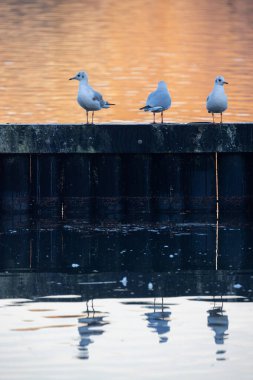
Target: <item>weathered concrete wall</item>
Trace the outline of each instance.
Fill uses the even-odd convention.
[[[70,217],[84,216],[88,218],[99,215],[110,214],[126,215],[137,213],[205,212],[215,214],[216,202],[219,197],[220,212],[234,211],[252,212],[253,205],[253,124],[231,124],[217,125],[197,124],[131,125],[0,125],[0,213],[19,213],[43,216]],[[215,170],[215,152],[218,152],[218,177]],[[217,181],[219,186],[218,194],[216,190]]]
[[[127,215],[136,213],[191,212],[200,211],[215,212],[216,204],[215,181],[215,153],[193,153],[180,154],[176,153],[156,154],[99,154],[0,154],[0,211],[5,214],[14,213],[28,213],[40,216],[54,216],[60,218],[63,212],[68,217],[86,216],[87,218],[98,215],[112,214]]]
[[[182,153],[205,152],[253,152],[253,123],[224,124],[196,123],[190,123],[188,124],[166,124],[162,125],[158,124],[118,124],[84,125],[15,125],[5,124],[0,125],[0,153],[120,153]]]

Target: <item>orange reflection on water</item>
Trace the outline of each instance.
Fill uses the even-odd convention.
[[[85,114],[76,102],[78,84],[67,79],[83,68],[89,74],[90,84],[103,94],[105,99],[115,103],[115,107],[97,113],[95,120],[99,122],[120,121],[150,121],[152,116],[137,109],[145,104],[148,93],[154,89],[159,80],[164,80],[168,83],[172,98],[172,107],[165,115],[165,121],[196,121],[211,120],[205,109],[205,100],[212,88],[215,75],[222,74],[230,84],[226,89],[229,100],[229,107],[225,116],[225,121],[253,121],[251,82],[253,78],[252,44],[253,40],[253,5],[251,0],[210,1],[180,0],[175,1],[161,0],[154,1],[132,0],[126,2],[99,0],[92,1],[42,0],[20,2],[16,0],[8,0],[0,4],[0,30],[1,40],[0,51],[1,63],[0,106],[1,122],[54,122],[73,123],[85,121]]]

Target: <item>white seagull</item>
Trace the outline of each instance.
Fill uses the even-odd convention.
[[[104,100],[101,94],[93,89],[88,83],[88,76],[86,72],[82,71],[80,71],[73,77],[68,80],[74,80],[74,79],[79,81],[79,88],[78,92],[77,101],[80,106],[86,110],[87,124],[89,124],[88,114],[91,110],[92,112],[92,123],[93,125],[94,111],[102,110],[100,109],[104,108],[110,108],[111,105],[115,105]]]
[[[222,113],[226,110],[228,105],[227,101],[227,97],[224,90],[224,84],[229,84],[225,80],[223,76],[217,76],[215,80],[214,88],[207,98],[206,105],[206,107],[209,113],[212,113],[213,121],[214,124],[214,114],[216,113],[220,113],[221,115],[221,124],[222,122]]]
[[[171,99],[170,94],[168,90],[167,85],[164,81],[160,81],[158,84],[157,89],[149,95],[147,99],[146,104],[144,107],[140,108],[140,110],[144,110],[146,112],[152,112],[154,116],[153,124],[154,122],[155,124],[155,114],[157,113],[161,113],[161,123],[163,123],[163,112],[171,107]]]

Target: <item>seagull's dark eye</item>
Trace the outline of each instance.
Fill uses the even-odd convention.
[[[79,74],[76,76],[80,77],[80,74]]]

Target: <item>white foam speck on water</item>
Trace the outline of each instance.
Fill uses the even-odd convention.
[[[238,284],[233,285],[233,286],[235,289],[239,289],[242,288],[242,285],[238,283]]]

